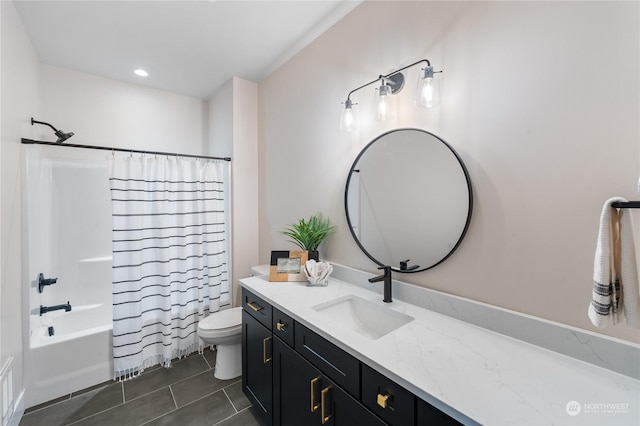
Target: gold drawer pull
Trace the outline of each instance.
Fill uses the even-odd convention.
[[[276,325],[277,330],[280,331],[285,331],[286,329],[286,323],[283,323],[278,321]]]
[[[263,363],[265,364],[271,361],[272,359],[271,357],[267,358],[267,343],[272,337],[270,336],[263,339]]]
[[[328,387],[322,390],[321,393],[321,412],[322,424],[326,424],[332,417],[332,414],[327,414],[327,411],[325,407],[325,406],[329,404],[325,402],[331,388],[331,386],[328,386]]]
[[[252,309],[257,312],[258,311],[262,310],[263,308],[255,303],[256,302],[247,302],[247,305]]]
[[[311,406],[310,410],[311,412],[315,412],[320,406],[320,404],[316,404],[315,402],[316,396],[315,397],[316,393],[315,390],[319,381],[320,377],[316,377],[311,380],[310,384]]]
[[[377,404],[384,409],[386,409],[388,405],[388,400],[389,396],[387,393],[386,395],[378,394],[377,397]]]

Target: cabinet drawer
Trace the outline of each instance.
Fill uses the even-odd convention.
[[[303,356],[318,368],[327,376],[347,391],[358,399],[360,398],[360,362],[355,358],[299,323],[295,321],[295,350]]]
[[[272,316],[272,309],[271,305],[251,292],[243,288],[242,293],[242,306],[244,310],[270,330],[271,330]]]
[[[294,347],[294,323],[293,319],[276,308],[273,308],[272,331],[275,336],[277,336],[289,345],[289,346]]]
[[[368,366],[363,364],[362,367],[362,402],[371,410],[391,425],[413,425],[415,421],[415,396],[410,392],[393,381],[382,375]]]
[[[417,424],[420,425],[434,424],[438,425],[449,426],[461,425],[463,424],[439,410],[430,404],[419,398],[416,398],[417,402]]]

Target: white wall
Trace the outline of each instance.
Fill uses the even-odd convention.
[[[231,157],[233,153],[233,92],[234,88],[233,79],[229,79],[209,101],[209,142],[208,151],[210,156]]]
[[[68,143],[83,144],[190,154],[205,154],[207,150],[208,103],[199,99],[101,77],[85,73],[43,64],[41,70],[43,109],[42,116],[33,118],[50,123],[67,132],[72,131],[76,134]],[[52,132],[45,132],[46,140],[56,140]]]
[[[234,284],[233,296],[236,303],[241,299],[237,280],[249,276],[251,267],[259,262],[258,243],[258,123],[257,104],[258,84],[233,76],[209,101],[209,118],[210,122],[209,141],[209,155],[231,157],[231,182],[232,204],[231,208],[232,240],[232,276]]]
[[[12,2],[2,1],[0,5],[1,25],[1,53],[0,114],[1,118],[0,173],[1,186],[0,199],[0,233],[1,237],[0,257],[0,367],[10,357],[14,357],[13,372],[13,392],[15,401],[23,389],[23,351],[22,308],[28,306],[22,297],[23,276],[22,278],[21,200],[20,139],[24,137],[38,138],[37,130],[32,128],[29,122],[31,115],[41,112],[41,103],[39,95],[38,60]]]
[[[602,202],[615,195],[638,200],[640,95],[639,90],[639,4],[635,2],[365,2],[260,84],[260,261],[267,262],[271,250],[293,247],[279,233],[285,225],[319,211],[339,226],[336,234],[321,250],[321,257],[375,273],[375,265],[358,249],[347,228],[342,200],[347,172],[360,149],[380,133],[399,127],[420,127],[441,136],[457,150],[468,167],[473,186],[475,207],[469,232],[457,252],[434,270],[398,277],[406,281],[593,331],[586,314],[591,293],[594,250]],[[360,90],[352,98],[363,112],[361,130],[355,134],[341,133],[338,127],[340,108],[348,92],[380,75],[427,57],[437,69],[443,69],[443,104],[436,110],[415,110],[412,98],[418,68],[408,70],[406,88],[396,99],[402,108],[395,121],[383,123],[371,121],[373,88]],[[639,332],[622,326],[599,332],[632,341],[640,341]],[[399,220],[404,206],[397,205]]]
[[[258,240],[259,236],[258,227],[259,222],[258,193],[258,85],[253,82],[234,77],[233,82],[234,90],[233,113],[234,139],[233,143],[232,182],[233,243],[232,247],[233,251],[234,280],[249,276],[251,267],[259,263]],[[236,297],[239,290],[236,286]]]

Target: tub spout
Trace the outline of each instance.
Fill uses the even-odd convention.
[[[56,305],[48,307],[46,306],[40,305],[40,316],[48,312],[65,309],[64,310],[67,312],[71,311],[72,308],[69,302],[65,303],[67,304]]]
[[[56,283],[57,282],[57,278],[45,278],[43,274],[41,273],[40,272],[38,279],[38,289],[39,293],[42,293],[45,286],[48,286]]]

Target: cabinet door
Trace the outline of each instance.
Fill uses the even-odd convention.
[[[330,385],[331,381],[327,379],[328,383],[324,384],[320,394],[322,424],[336,426],[369,426],[386,425],[386,423],[372,413],[359,402],[342,389],[335,385]]]
[[[273,378],[272,374],[273,366],[272,358],[273,346],[272,332],[243,310],[243,342],[242,347],[243,391],[254,406],[268,424],[272,424],[272,401],[273,395],[272,390]]]
[[[341,426],[354,426],[385,425],[383,421],[378,418],[301,356],[276,337],[274,344],[274,424],[285,426],[316,425]]]
[[[293,426],[319,424],[320,418],[320,405],[319,398],[321,373],[277,337],[274,342],[274,425]]]

